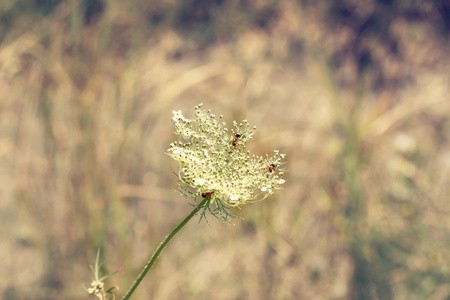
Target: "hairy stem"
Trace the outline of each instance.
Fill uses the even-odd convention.
[[[196,213],[209,201],[210,197],[206,197],[204,200],[197,205],[195,207],[191,213],[168,235],[166,237],[158,247],[142,271],[132,285],[128,291],[122,299],[122,300],[128,300],[143,279],[156,260],[159,255],[168,243],[175,235],[175,234],[179,232]]]

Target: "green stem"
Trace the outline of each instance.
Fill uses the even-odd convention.
[[[132,285],[128,291],[122,299],[122,300],[128,300],[143,279],[156,260],[159,255],[168,243],[182,227],[187,224],[187,223],[206,203],[211,197],[206,197],[203,201],[196,205],[194,209],[175,229],[168,235],[166,237],[163,241],[158,247],[142,271]]]

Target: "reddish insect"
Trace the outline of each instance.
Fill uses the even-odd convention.
[[[240,133],[236,133],[234,138],[232,142],[232,145],[235,146],[237,145],[237,142],[242,135]]]
[[[204,192],[206,193],[202,193],[202,197],[205,198],[212,195],[214,192]]]
[[[270,164],[268,168],[269,170],[269,172],[273,172],[276,168],[276,165],[272,163],[273,164]]]

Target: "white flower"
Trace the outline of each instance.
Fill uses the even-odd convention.
[[[102,297],[102,293],[104,292],[104,283],[100,281],[94,280],[91,284],[91,288],[88,288],[87,290],[89,294],[94,295],[95,295],[100,298]]]
[[[196,185],[201,186],[203,186],[205,184],[206,180],[201,178],[196,178],[198,179],[194,179],[196,180],[194,181]]]
[[[177,155],[181,153],[182,151],[180,149],[176,148],[174,149],[169,149],[169,151],[172,151],[173,155]]]
[[[172,111],[173,115],[172,120],[175,122],[177,122],[182,119],[184,118],[182,114],[182,111],[181,110],[175,111],[174,110]]]
[[[192,155],[189,155],[189,159],[193,161],[193,162],[197,162],[200,160],[198,158]]]
[[[265,198],[286,181],[281,179],[283,171],[281,167],[283,163],[278,150],[275,150],[272,158],[267,155],[265,157],[252,155],[246,149],[246,143],[252,140],[255,129],[250,127],[246,119],[240,124],[233,122],[234,128],[228,130],[223,122],[218,122],[214,115],[201,109],[202,105],[198,105],[195,109],[195,114],[192,120],[185,119],[181,111],[174,111],[174,123],[176,132],[180,137],[180,141],[172,143],[167,153],[173,158],[180,163],[179,177],[183,183],[197,189],[197,195],[209,193],[212,203],[217,203],[218,207],[223,203],[227,206],[234,206],[259,201]],[[272,163],[275,167],[271,168]]]
[[[237,195],[231,195],[230,198],[231,201],[237,201],[239,198],[239,196]]]

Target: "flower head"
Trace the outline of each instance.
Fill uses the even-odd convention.
[[[263,200],[282,184],[286,181],[282,180],[283,173],[280,167],[285,155],[275,150],[273,156],[259,156],[251,155],[246,149],[246,143],[252,140],[255,131],[245,119],[240,123],[234,121],[232,129],[227,129],[225,123],[220,120],[222,116],[218,119],[208,111],[201,110],[202,104],[195,107],[195,115],[193,119],[186,119],[180,111],[173,111],[173,121],[179,141],[171,144],[168,154],[180,164],[179,174],[180,180],[197,191],[197,195],[208,195],[211,199],[211,203],[222,204],[232,207]]]
[[[105,293],[104,284],[103,282],[98,280],[94,280],[91,284],[91,287],[87,289],[87,292],[91,295],[95,295],[101,299],[103,298],[103,294]]]

